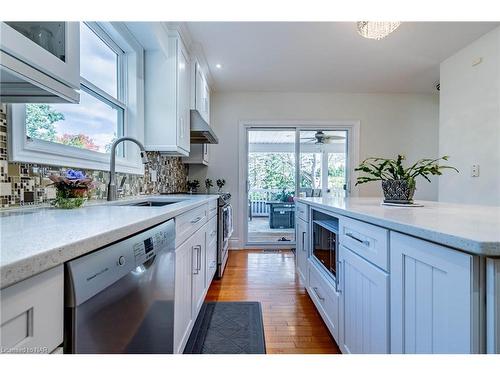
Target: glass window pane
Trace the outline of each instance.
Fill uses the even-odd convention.
[[[61,60],[65,61],[66,46],[65,33],[65,22],[5,22],[5,23],[49,52]]]
[[[117,80],[118,74],[118,55],[82,21],[80,24],[80,66],[81,76],[113,97],[117,98],[117,91],[118,84]]]
[[[80,104],[26,104],[26,115],[27,135],[32,138],[40,139],[103,153],[109,153],[112,141],[122,135],[123,123],[123,110],[115,108],[101,101],[82,90]]]

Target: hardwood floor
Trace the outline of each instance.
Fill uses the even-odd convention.
[[[283,353],[298,354],[341,353],[339,349],[322,320],[295,271],[295,263],[294,254],[290,251],[265,252],[261,250],[240,250],[230,251],[228,263],[222,280],[214,280],[207,294],[206,301],[260,301],[263,311],[263,315],[267,354],[273,354]]]

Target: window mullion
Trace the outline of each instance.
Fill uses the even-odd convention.
[[[111,104],[116,107],[126,110],[126,104],[115,98],[89,81],[82,77],[81,78],[81,84],[84,90],[93,96],[97,96],[97,98],[101,100],[103,99]]]

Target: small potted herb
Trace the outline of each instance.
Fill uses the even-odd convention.
[[[213,180],[208,178],[205,181],[205,185],[207,194],[210,194],[210,188],[214,186],[213,184]]]
[[[223,187],[226,183],[225,179],[218,179],[217,178],[216,183],[218,187],[218,190],[220,193]]]
[[[55,207],[66,209],[80,208],[91,195],[91,191],[93,187],[92,179],[88,177],[82,172],[69,169],[64,176],[50,175],[49,178],[53,183],[57,190],[56,197],[52,203]]]
[[[365,159],[354,171],[363,172],[367,175],[357,177],[357,185],[373,181],[381,181],[384,195],[384,203],[390,203],[409,204],[413,203],[413,197],[416,187],[415,177],[421,176],[430,182],[429,175],[441,175],[443,169],[451,169],[459,172],[456,168],[445,165],[439,165],[439,161],[443,160],[447,161],[449,157],[445,156],[435,159],[420,159],[410,166],[405,168],[402,164],[406,157],[398,154],[397,159],[369,158]]]
[[[200,185],[200,182],[197,180],[190,180],[187,182],[188,190],[189,188],[189,193],[193,193],[197,192],[198,189]]]

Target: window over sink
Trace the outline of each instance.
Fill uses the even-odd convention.
[[[80,104],[61,104],[57,103],[12,105],[10,111],[13,137],[11,151],[11,160],[15,161],[107,170],[109,166],[109,153],[113,142],[116,138],[126,135],[141,139],[143,132],[143,118],[137,114],[142,113],[143,97],[142,86],[136,83],[141,78],[143,55],[142,47],[130,36],[125,26],[115,23],[80,22]],[[128,152],[123,144],[118,147],[117,170],[130,173],[142,173],[143,167],[135,152]]]

